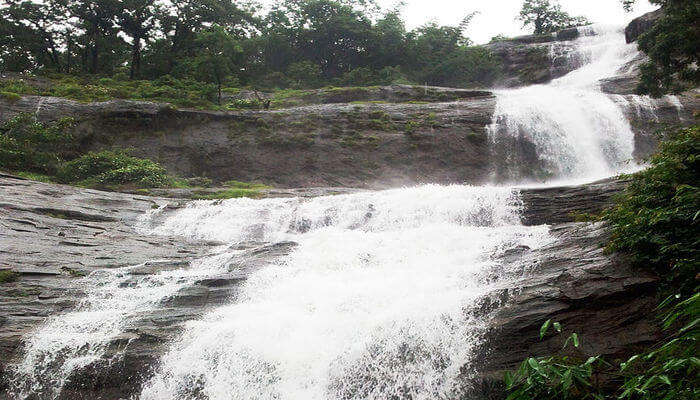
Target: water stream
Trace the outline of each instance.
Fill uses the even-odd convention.
[[[234,301],[186,324],[183,334],[169,346],[137,397],[144,400],[189,399],[414,399],[457,399],[479,363],[477,356],[490,317],[483,310],[484,301],[499,302],[493,295],[522,273],[523,266],[501,262],[503,253],[516,248],[537,249],[552,242],[547,226],[526,227],[521,224],[520,190],[508,186],[426,185],[418,187],[308,199],[198,201],[176,211],[156,210],[143,218],[141,229],[147,233],[227,242],[208,257],[192,261],[189,266],[143,276],[129,273],[134,267],[110,271],[97,271],[84,279],[91,288],[77,310],[51,318],[25,341],[24,359],[14,367],[13,397],[55,399],[75,372],[106,356],[109,344],[143,313],[204,278],[230,272],[231,261],[239,252],[235,244],[291,241],[298,244],[289,255],[251,273]],[[598,80],[611,76],[637,53],[632,46],[626,45],[620,29],[586,28],[579,39],[552,50],[552,54],[569,57],[580,68],[548,84],[497,92],[498,103],[490,133],[494,157],[505,162],[494,173],[495,182],[526,182],[548,180],[590,180],[633,169],[634,136],[617,100],[601,92]],[[523,167],[536,165],[535,175]]]
[[[529,180],[541,181],[573,179],[587,181],[608,177],[622,171],[635,169],[636,165],[632,162],[634,147],[634,133],[622,110],[614,100],[600,90],[600,80],[614,76],[620,68],[637,56],[636,44],[626,45],[623,32],[619,28],[596,26],[581,29],[582,36],[573,43],[552,45],[565,54],[569,62],[581,67],[547,84],[495,92],[498,98],[493,124],[489,128],[495,159],[503,160],[494,173],[496,181],[518,183]]]

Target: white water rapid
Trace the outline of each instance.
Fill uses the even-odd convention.
[[[248,279],[238,300],[188,324],[184,334],[163,358],[161,367],[144,388],[141,399],[249,399],[383,399],[410,396],[414,399],[454,398],[460,388],[454,386],[462,366],[470,364],[486,319],[474,315],[480,299],[501,286],[518,268],[514,265],[500,265],[498,255],[517,246],[539,247],[549,241],[546,227],[522,227],[519,222],[519,201],[517,192],[509,188],[429,185],[415,188],[302,200],[232,200],[217,204],[202,202],[192,204],[154,227],[157,232],[228,241],[253,239],[270,241],[291,240],[300,245],[281,263],[256,272]]]
[[[637,56],[636,44],[626,44],[621,28],[595,26],[580,29],[581,37],[572,43],[552,45],[552,55],[567,58],[567,63],[583,66],[547,84],[495,92],[498,99],[493,123],[489,129],[497,159],[505,161],[496,173],[498,181],[521,183],[524,179],[592,181],[637,168],[632,161],[634,148],[634,135],[622,109],[611,97],[600,90],[600,80],[615,76],[623,66]]]
[[[142,266],[96,272],[85,278],[85,286],[91,288],[75,311],[53,317],[25,340],[24,358],[15,366],[10,398],[56,399],[78,371],[120,353],[109,347],[127,329],[172,296],[206,278],[236,272],[237,244],[296,242],[291,252],[253,271],[231,301],[186,324],[180,336],[170,344],[154,371],[142,371],[147,378],[136,400],[218,400],[455,399],[464,394],[465,383],[475,371],[489,317],[488,309],[502,301],[500,294],[522,275],[525,266],[502,262],[505,252],[518,248],[536,249],[551,243],[548,226],[528,227],[522,225],[520,190],[504,186],[426,185],[417,187],[307,199],[197,201],[177,210],[156,210],[143,218],[141,229],[147,234],[214,240],[227,243],[208,256],[151,276],[131,273]],[[636,167],[631,162],[635,138],[617,100],[601,92],[598,81],[611,76],[637,53],[632,46],[626,45],[619,29],[585,28],[581,37],[552,52],[582,67],[548,84],[497,92],[497,110],[489,131],[495,156],[506,162],[494,178],[500,182],[528,182],[532,180],[588,180],[609,176]],[[521,168],[540,168],[534,176]]]

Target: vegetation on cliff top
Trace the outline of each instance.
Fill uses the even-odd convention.
[[[650,3],[661,6],[663,10],[663,14],[648,31],[638,37],[638,48],[648,55],[649,61],[643,64],[641,68],[641,81],[638,87],[639,94],[648,94],[656,96],[671,92],[677,92],[698,86],[700,82],[700,30],[697,25],[700,18],[700,3],[696,0],[650,0]],[[637,0],[621,0],[626,8],[630,8]]]
[[[0,7],[0,71],[88,75],[120,81],[170,79],[191,85],[196,81],[208,87],[206,100],[216,102],[221,88],[230,87],[285,88],[316,88],[326,86],[358,86],[416,82],[422,84],[463,87],[488,85],[497,77],[499,65],[485,48],[474,47],[464,33],[473,14],[467,15],[459,26],[446,26],[430,23],[408,31],[398,9],[383,10],[372,0],[278,0],[267,11],[256,1],[237,2],[230,0],[123,1],[45,0],[41,1],[11,1]],[[154,97],[146,85],[137,85],[142,97]]]
[[[39,123],[31,114],[20,114],[0,125],[0,169],[15,173],[25,178],[47,182],[57,182],[110,190],[127,190],[151,188],[188,188],[211,185],[211,181],[203,178],[187,180],[169,176],[165,168],[152,160],[139,158],[130,155],[128,150],[110,150],[82,153],[78,151],[77,145],[69,130],[74,121],[68,117],[53,123]],[[245,197],[258,197],[265,186],[232,181],[224,184],[224,189],[201,195],[195,192],[194,197],[215,199]]]
[[[535,35],[542,35],[573,27],[587,25],[591,22],[582,16],[572,16],[565,12],[556,1],[546,0],[525,0],[518,17],[525,27],[532,27]]]
[[[615,206],[603,213],[603,219],[609,222],[613,235],[608,249],[628,253],[637,268],[651,269],[665,280],[658,294],[665,298],[659,306],[661,325],[666,333],[664,341],[620,363],[575,351],[573,355],[559,355],[527,358],[514,374],[508,374],[506,380],[510,400],[541,399],[656,399],[693,400],[700,396],[700,360],[697,356],[697,347],[700,336],[700,295],[698,289],[700,218],[700,191],[697,185],[700,180],[700,126],[695,126],[670,133],[652,158],[648,169],[630,176],[631,182],[625,192],[618,196]],[[597,378],[604,374],[612,384],[602,387],[596,386]],[[547,321],[541,330],[543,337],[552,321]],[[579,338],[571,336],[571,341],[577,349]]]

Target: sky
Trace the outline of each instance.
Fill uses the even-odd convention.
[[[402,14],[409,30],[434,19],[441,24],[450,25],[457,25],[465,15],[473,11],[481,12],[473,19],[467,34],[476,44],[487,43],[492,37],[501,34],[508,36],[514,36],[530,33],[522,29],[522,24],[515,19],[524,0],[405,0],[406,6]],[[645,0],[639,0],[634,12],[628,13],[624,12],[619,0],[560,0],[563,9],[573,15],[582,15],[587,17],[595,23],[622,25],[633,18],[644,13],[656,9]],[[377,0],[380,5],[385,8],[392,8],[398,0]],[[267,4],[273,0],[267,0]]]

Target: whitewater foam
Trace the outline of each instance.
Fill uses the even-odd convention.
[[[622,67],[637,56],[636,46],[626,44],[620,28],[595,26],[582,28],[582,35],[569,45],[573,50],[568,52],[571,62],[583,66],[547,84],[497,91],[497,104],[492,123],[488,130],[494,151],[494,159],[500,161],[493,179],[500,182],[545,181],[555,179],[582,179],[590,181],[637,169],[633,160],[634,134],[620,106],[608,95],[600,90],[600,81],[615,75]]]

